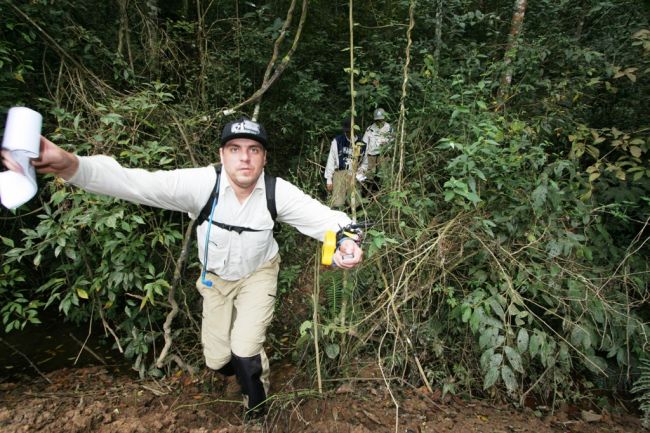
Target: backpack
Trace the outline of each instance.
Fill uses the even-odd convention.
[[[214,202],[216,208],[216,201],[218,203],[221,172],[221,163],[214,166],[216,174],[215,184],[212,193],[199,214],[197,218],[197,226],[210,219],[210,213]],[[265,172],[264,176],[267,208],[275,224],[277,213],[275,198],[276,182],[276,178],[270,175]],[[234,231],[240,234],[244,231],[262,231],[245,227],[236,226],[220,223],[213,220],[212,223],[219,227],[230,231]]]

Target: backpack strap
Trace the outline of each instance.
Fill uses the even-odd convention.
[[[221,164],[217,164],[213,166],[215,170],[216,176],[215,185],[212,193],[199,214],[197,218],[197,227],[201,225],[204,221],[209,220],[213,201],[218,201],[220,185],[221,169]]]
[[[275,223],[277,216],[277,212],[275,199],[276,187],[276,178],[270,175],[265,172],[265,186],[266,194],[267,208],[271,216],[274,223]]]
[[[212,193],[199,214],[197,218],[197,227],[205,221],[209,220],[213,202],[218,201],[220,184],[221,170],[221,163],[214,166],[216,177],[215,185]],[[277,211],[275,198],[276,188],[276,177],[270,175],[265,172],[265,187],[267,208],[271,216],[274,223],[275,223],[277,216]],[[258,230],[236,226],[231,226],[213,221],[213,224],[230,231],[235,231],[240,234],[244,231],[260,231]]]

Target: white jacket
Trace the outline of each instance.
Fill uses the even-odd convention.
[[[192,219],[196,218],[210,197],[216,180],[214,167],[193,168],[151,172],[143,169],[124,168],[112,158],[107,156],[79,157],[79,169],[69,182],[90,192],[116,197],[135,203],[176,211],[187,212]],[[262,172],[252,193],[244,203],[240,204],[231,186],[227,173],[222,169],[219,199],[214,214],[214,220],[229,225],[247,227],[262,231],[237,233],[213,225],[210,231],[207,270],[226,280],[234,281],[246,277],[278,253],[278,245],[273,236],[273,220],[267,208],[264,177]],[[304,234],[322,241],[327,230],[337,231],[352,222],[345,213],[332,210],[304,193],[287,181],[277,177],[275,196],[278,222],[290,224]],[[205,262],[204,251],[208,221],[204,221],[197,229],[198,252],[201,263]]]
[[[381,148],[391,141],[393,138],[393,129],[389,123],[385,122],[381,128],[375,123],[371,124],[367,129],[363,137],[363,141],[367,144],[366,154],[371,155],[379,155]]]

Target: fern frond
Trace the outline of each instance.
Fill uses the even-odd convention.
[[[343,295],[344,286],[341,272],[328,272],[321,277],[321,284],[325,292],[327,300],[327,310],[330,317],[334,317],[340,312]]]
[[[634,384],[633,388],[631,390],[632,393],[636,394],[635,401],[639,403],[639,407],[643,414],[643,423],[644,427],[650,427],[650,360],[641,360],[641,364],[639,368],[640,372],[640,377]]]

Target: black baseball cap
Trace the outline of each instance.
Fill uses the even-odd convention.
[[[243,117],[240,119],[227,123],[222,130],[220,145],[222,146],[230,140],[237,138],[246,138],[254,140],[260,143],[265,148],[267,148],[268,140],[266,132],[264,128],[261,124]]]

